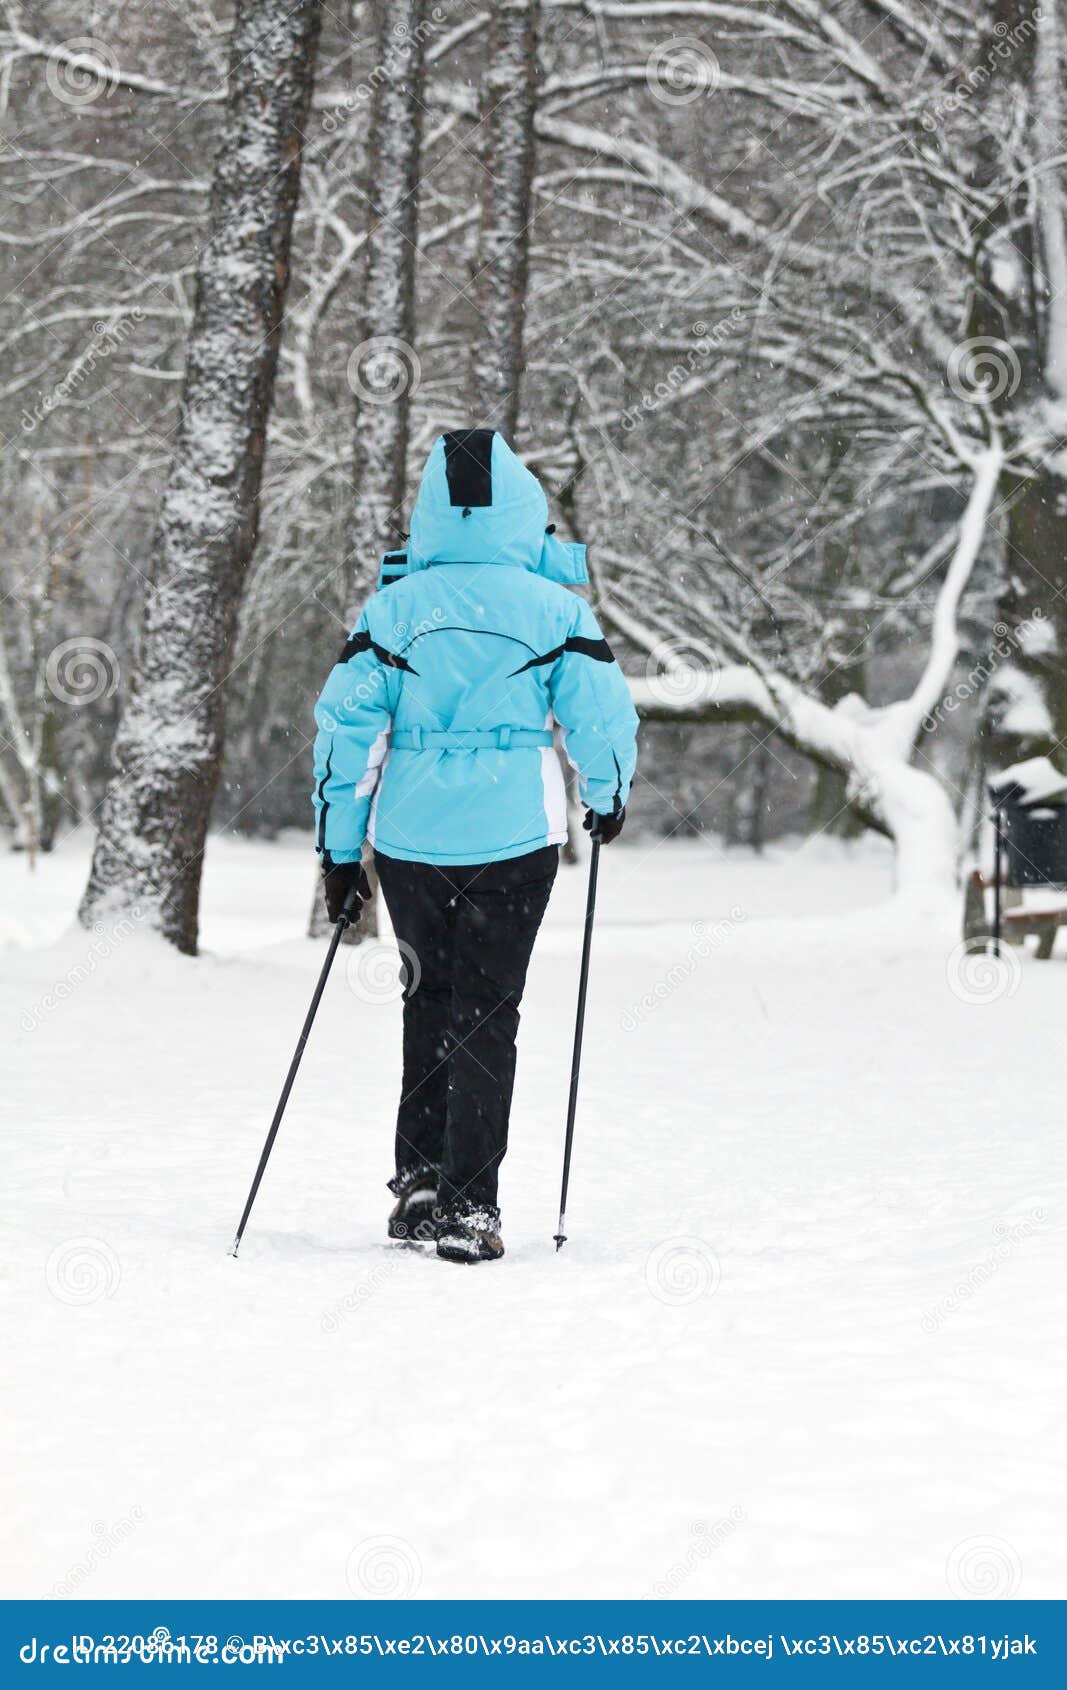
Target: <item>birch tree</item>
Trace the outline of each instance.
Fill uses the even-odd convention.
[[[85,925],[136,905],[145,919],[183,952],[196,952],[202,855],[223,751],[225,690],[245,575],[256,544],[263,460],[289,271],[290,239],[299,183],[302,140],[312,89],[322,0],[238,0],[231,47],[227,101],[212,189],[209,230],[200,258],[179,425],[152,556],[137,661],[114,747],[115,772],[105,798],[91,871],[80,914]]]

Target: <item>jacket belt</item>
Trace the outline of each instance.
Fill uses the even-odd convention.
[[[506,726],[484,730],[430,730],[417,726],[413,728],[394,730],[391,736],[391,748],[398,750],[452,750],[461,751],[487,748],[503,750],[518,748],[545,747],[553,745],[553,736],[550,730]]]

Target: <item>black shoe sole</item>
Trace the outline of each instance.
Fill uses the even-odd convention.
[[[458,1245],[450,1246],[446,1239],[438,1238],[436,1252],[439,1259],[462,1265],[474,1265],[482,1262],[500,1260],[505,1253],[503,1247],[498,1251],[473,1251]]]

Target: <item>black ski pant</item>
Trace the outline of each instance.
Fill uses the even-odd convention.
[[[375,855],[377,872],[404,963],[403,1079],[396,1134],[397,1176],[428,1167],[438,1173],[441,1205],[496,1206],[499,1165],[506,1151],[515,1068],[519,1009],[531,954],[558,867],[558,847],[550,846],[523,856],[495,863],[445,867]]]

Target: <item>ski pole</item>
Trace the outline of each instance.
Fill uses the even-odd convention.
[[[993,954],[999,961],[1001,954],[1002,912],[1003,834],[1002,809],[998,803],[994,809],[995,837],[994,872],[994,941]]]
[[[337,920],[329,947],[278,1102],[264,1145],[230,1253],[235,1259],[280,1126],[287,1103],[338,948],[345,931],[351,923],[353,902],[358,900],[358,887],[353,887]]]
[[[558,1230],[554,1237],[557,1253],[566,1241],[564,1229],[575,1121],[590,957],[594,918],[599,856],[601,841],[597,834],[593,833],[575,1028],[571,1068]]]

